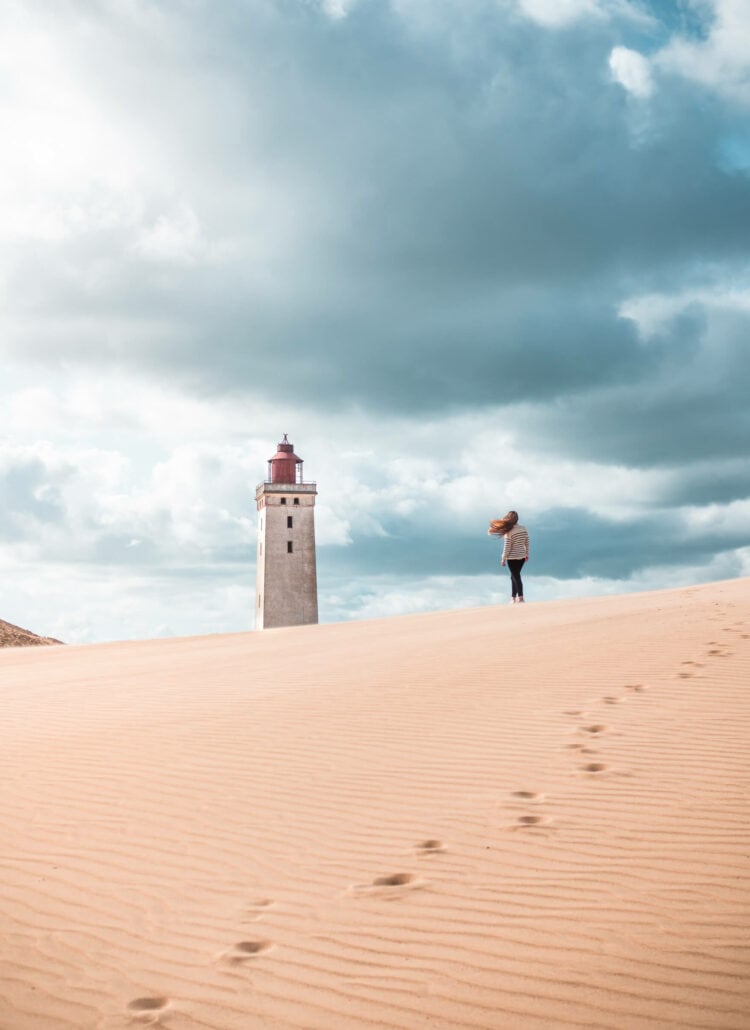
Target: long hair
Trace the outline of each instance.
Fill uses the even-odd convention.
[[[504,536],[518,523],[519,517],[517,512],[510,510],[501,520],[491,520],[489,530],[490,534]]]

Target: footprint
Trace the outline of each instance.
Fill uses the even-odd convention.
[[[389,875],[378,877],[373,880],[372,885],[376,887],[398,887],[407,885],[413,882],[414,878],[412,874],[404,873],[396,873]]]
[[[583,750],[585,746],[581,743],[571,743],[566,745],[566,749],[577,750]]]
[[[648,689],[647,685],[641,684],[626,684],[624,689],[636,692],[643,692]]]
[[[162,996],[143,996],[135,999],[128,1003],[127,1008],[134,1018],[152,1025],[158,1022],[161,1013],[165,1012],[169,1005],[169,998]]]
[[[420,853],[427,854],[443,853],[445,849],[442,842],[438,839],[428,839],[417,844],[417,849]]]
[[[698,668],[703,668],[705,664],[690,660],[687,660],[680,663],[684,666],[692,666]]]
[[[518,827],[534,827],[546,825],[550,821],[546,817],[539,815],[522,815],[517,819]]]
[[[618,704],[623,702],[626,700],[624,697],[608,696],[604,696],[602,699],[604,703],[611,704]]]
[[[232,948],[225,952],[223,957],[233,964],[240,964],[248,961],[267,951],[271,948],[271,942],[267,940],[258,939],[254,940],[247,940],[241,941],[232,946]]]
[[[564,715],[576,717],[584,716],[586,713],[582,710],[577,709],[575,710],[565,710],[563,713]]]
[[[598,762],[591,762],[583,767],[583,771],[590,773],[598,773],[604,771],[607,767],[604,763]]]
[[[531,802],[540,803],[545,800],[545,795],[537,792],[524,790],[513,791],[511,796],[517,799]]]
[[[349,891],[358,895],[368,895],[383,898],[397,899],[402,897],[410,891],[424,886],[424,882],[410,873],[399,872],[377,877],[370,882],[351,885]]]
[[[586,726],[580,728],[590,734],[599,734],[605,732],[610,728],[604,724],[593,724]]]
[[[692,678],[693,678],[695,674],[691,672],[681,672],[677,674],[679,678],[685,679]]]
[[[148,1012],[161,1010],[167,1006],[169,1000],[165,997],[142,997],[133,1000],[128,1005],[129,1010],[137,1012]]]

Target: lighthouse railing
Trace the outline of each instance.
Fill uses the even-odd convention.
[[[292,488],[297,486],[304,489],[309,488],[317,489],[317,485],[316,481],[298,479],[294,482],[284,483],[274,481],[270,478],[263,481],[256,486],[259,489],[264,486],[270,486],[280,490]]]

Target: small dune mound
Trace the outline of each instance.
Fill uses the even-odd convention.
[[[62,642],[53,638],[39,636],[29,631],[0,620],[0,647],[40,646],[44,646],[61,644]]]

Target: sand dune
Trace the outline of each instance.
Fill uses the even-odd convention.
[[[38,636],[31,632],[6,622],[0,619],[0,647],[42,646],[62,643],[52,638]]]
[[[5,734],[1,756],[0,1026],[5,1030],[168,1026],[174,1030],[272,1028],[748,1027],[750,1023],[750,839],[747,742],[750,725],[750,588],[746,580],[651,594],[455,612],[371,622],[172,641],[3,651],[0,658]]]

